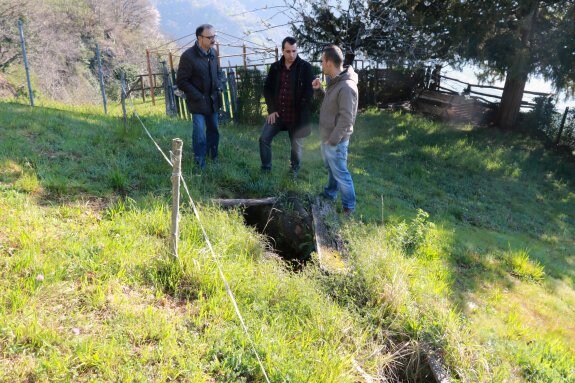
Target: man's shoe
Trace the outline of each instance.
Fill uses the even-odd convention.
[[[343,213],[345,217],[351,217],[353,214],[354,213],[354,209],[346,208],[344,206],[343,210]]]
[[[321,199],[327,200],[331,202],[335,201],[335,198],[332,197],[325,193],[325,191],[322,192],[318,194]]]

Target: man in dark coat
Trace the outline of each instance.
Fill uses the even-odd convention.
[[[207,24],[202,24],[196,30],[197,42],[184,52],[180,59],[177,75],[177,87],[185,93],[188,110],[192,115],[193,130],[192,135],[192,143],[195,162],[200,168],[204,169],[206,156],[214,160],[218,157],[219,134],[218,125],[218,112],[221,94],[221,82],[219,78],[219,69],[217,61],[217,54],[214,48],[216,37],[214,26]]]
[[[274,137],[281,131],[288,131],[291,144],[291,156],[290,161],[292,174],[296,177],[300,168],[300,164],[303,147],[303,138],[309,135],[311,131],[309,124],[311,103],[313,95],[312,83],[313,77],[311,64],[299,57],[297,51],[297,41],[292,37],[286,37],[282,42],[282,58],[271,65],[264,86],[264,95],[267,106],[268,114],[259,141],[262,171],[270,171],[272,166],[272,155],[271,144]]]

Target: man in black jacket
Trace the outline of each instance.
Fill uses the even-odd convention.
[[[297,53],[297,41],[292,37],[286,37],[282,42],[282,58],[271,65],[264,86],[264,95],[267,106],[268,114],[259,141],[262,171],[270,171],[272,166],[272,155],[271,144],[274,137],[281,131],[288,131],[291,144],[291,172],[296,177],[299,170],[303,145],[303,138],[309,135],[311,131],[309,124],[311,103],[313,95],[312,83],[313,77],[311,64],[299,57]]]
[[[219,68],[217,62],[217,54],[214,48],[216,37],[214,26],[207,24],[202,24],[196,30],[197,41],[195,45],[185,51],[181,56],[177,73],[177,87],[185,93],[188,110],[192,115],[193,130],[192,135],[192,143],[195,162],[200,168],[204,169],[206,155],[215,160],[218,155],[219,136],[218,123],[218,111],[220,103],[220,97],[221,83],[219,77]]]

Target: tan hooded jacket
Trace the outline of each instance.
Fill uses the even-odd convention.
[[[321,141],[330,145],[334,146],[349,138],[353,132],[353,127],[357,113],[358,103],[358,76],[351,66],[330,80],[325,92],[321,89],[314,91],[317,97],[323,97],[320,111],[319,128]]]

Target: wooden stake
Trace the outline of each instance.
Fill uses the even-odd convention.
[[[126,133],[127,129],[127,115],[125,102],[126,96],[126,88],[125,73],[122,69],[121,74],[121,101],[123,116],[124,130]]]
[[[173,167],[171,181],[172,179],[172,224],[170,242],[172,255],[178,259],[179,222],[180,183],[181,171],[181,165],[182,147],[183,143],[181,139],[176,138],[172,140],[172,163]]]
[[[150,57],[150,53],[149,49],[146,49],[147,66],[149,79],[150,93],[151,93],[152,103],[155,106],[154,84],[151,67]],[[143,86],[143,78],[142,80],[142,88]]]

